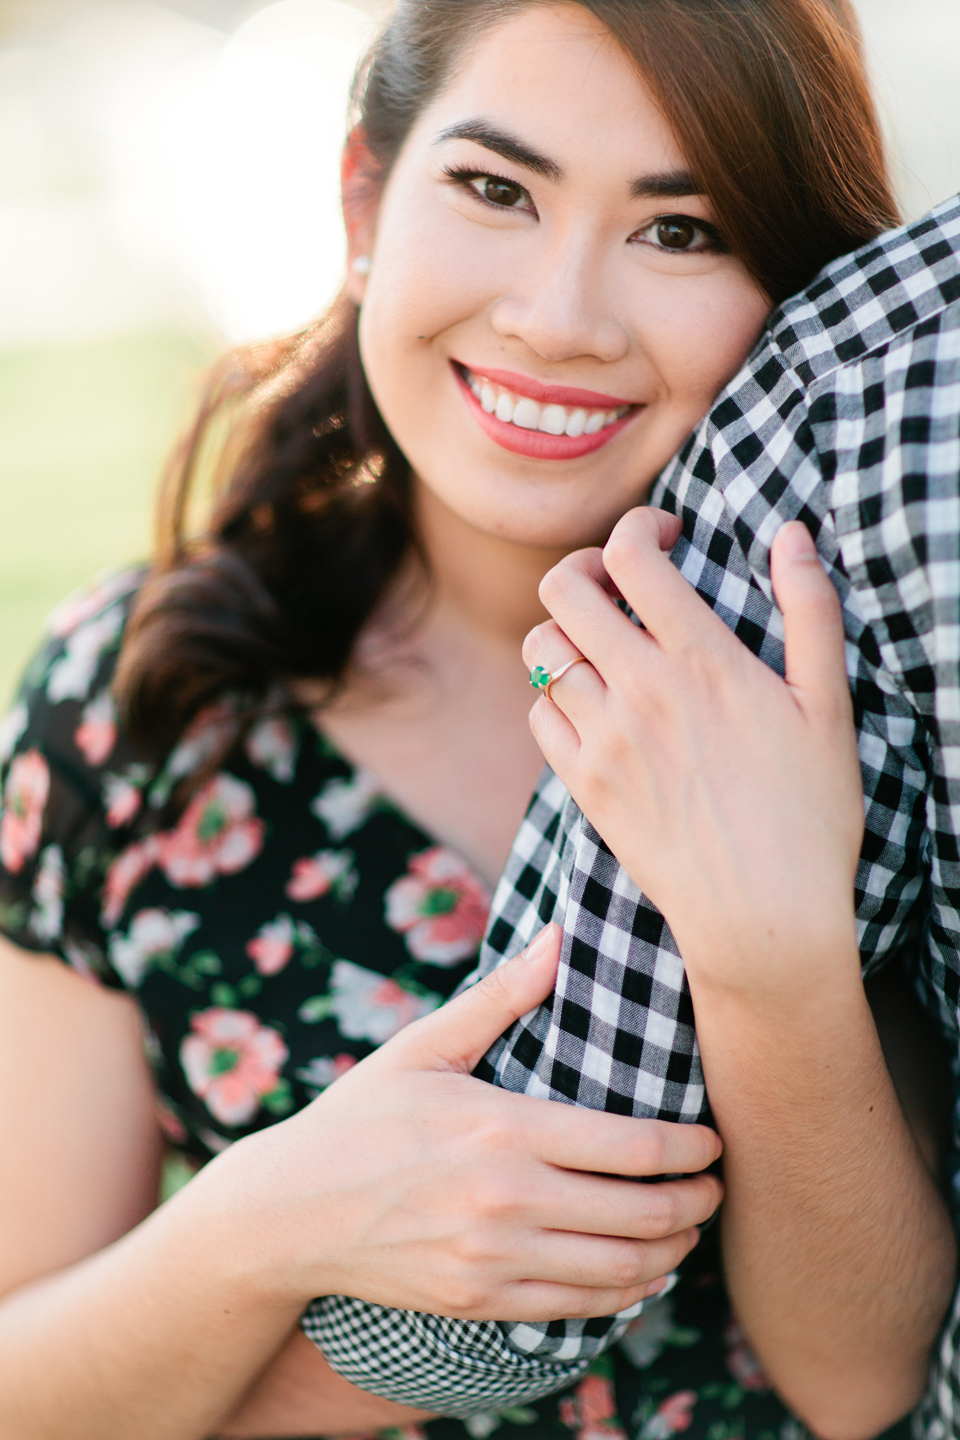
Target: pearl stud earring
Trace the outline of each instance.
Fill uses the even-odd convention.
[[[365,275],[369,274],[371,267],[371,260],[369,255],[360,255],[355,257],[351,264],[351,268],[357,275]]]

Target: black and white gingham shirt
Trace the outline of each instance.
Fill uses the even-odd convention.
[[[902,955],[912,966],[924,999],[953,1041],[960,1032],[960,234],[960,199],[828,267],[810,289],[778,310],[750,360],[657,486],[651,502],[682,515],[685,528],[672,557],[683,575],[752,650],[782,674],[784,633],[769,581],[770,542],[782,523],[797,518],[807,523],[842,600],[866,804],[866,836],[856,882],[859,935],[865,971]],[[544,772],[495,897],[481,972],[512,956],[550,919],[563,923],[564,939],[556,994],[495,1044],[476,1073],[512,1090],[624,1114],[691,1122],[707,1118],[707,1102],[683,965],[664,918],[640,893],[552,774]],[[510,1350],[577,1369],[622,1331],[623,1320],[498,1327]],[[960,1435],[960,1299],[938,1349],[918,1432],[932,1440]],[[375,1350],[348,1377],[377,1391]],[[430,1374],[429,1344],[418,1368]]]

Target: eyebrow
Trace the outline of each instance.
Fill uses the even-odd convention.
[[[643,176],[633,181],[630,188],[632,198],[643,199],[677,198],[698,196],[704,193],[690,172],[679,170],[673,172]]]
[[[452,139],[463,139],[473,141],[501,156],[551,181],[557,182],[563,178],[563,172],[555,162],[531,149],[516,138],[481,121],[466,121],[452,126],[442,132],[437,138],[437,143]]]
[[[533,150],[515,137],[480,120],[472,120],[456,124],[444,130],[436,139],[437,144],[454,139],[469,140],[553,182],[559,182],[563,177],[563,171],[555,161]],[[641,176],[630,184],[631,197],[637,199],[658,199],[700,196],[703,192],[690,172],[683,170]]]

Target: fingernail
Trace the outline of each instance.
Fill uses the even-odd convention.
[[[819,562],[815,544],[805,524],[795,521],[784,525],[778,533],[780,537],[780,547],[786,558],[793,562],[807,563],[813,561]]]
[[[695,1246],[700,1241],[701,1233],[698,1228],[694,1227],[687,1232],[687,1236],[690,1241],[691,1246]]]
[[[535,961],[539,959],[550,945],[553,937],[553,926],[548,926],[515,958],[528,962]]]
[[[667,1281],[667,1277],[662,1277],[648,1284],[645,1294],[647,1298],[659,1293],[666,1287]]]

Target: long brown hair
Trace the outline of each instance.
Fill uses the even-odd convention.
[[[357,308],[342,294],[319,322],[290,339],[236,351],[215,370],[193,429],[173,461],[163,501],[158,559],[138,598],[118,665],[116,691],[127,726],[144,741],[159,748],[175,738],[198,709],[229,691],[242,698],[236,713],[252,713],[277,686],[305,677],[339,683],[358,634],[417,541],[412,518],[409,468],[381,418],[365,381],[357,344]],[[860,49],[856,20],[848,0],[572,0],[593,12],[628,53],[661,104],[726,242],[775,304],[804,287],[826,263],[872,239],[898,220]],[[380,179],[387,175],[415,120],[448,81],[460,57],[479,32],[537,0],[401,0],[358,75],[356,113]],[[226,430],[216,496],[204,533],[190,538],[186,517],[196,477]]]

